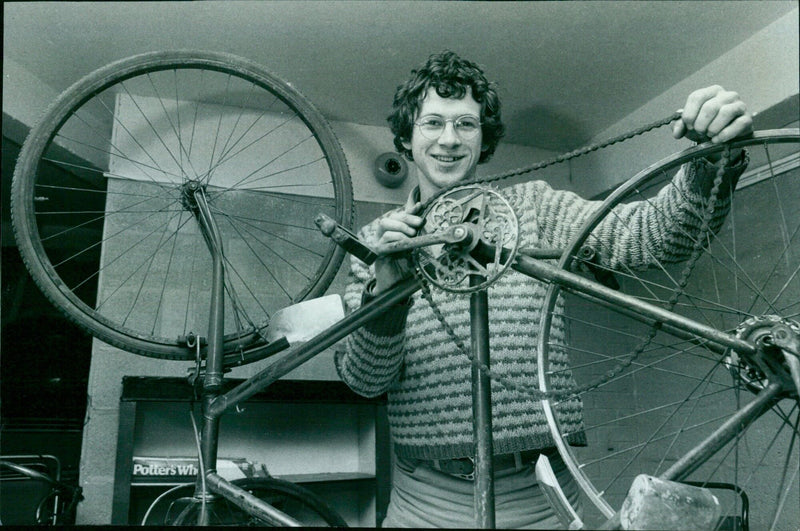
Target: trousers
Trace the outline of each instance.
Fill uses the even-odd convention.
[[[476,528],[474,512],[474,483],[436,470],[424,462],[396,457],[393,471],[393,484],[386,516],[381,527],[416,528]],[[519,471],[513,468],[495,473],[495,522],[497,528],[526,529],[564,529],[537,482],[534,467],[536,463],[526,463]],[[559,455],[548,453],[552,467],[564,493],[580,514],[578,487]]]

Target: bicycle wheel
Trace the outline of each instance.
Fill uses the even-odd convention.
[[[138,354],[165,359],[195,359],[195,349],[186,347],[187,334],[206,335],[209,320],[211,255],[203,237],[188,189],[203,188],[224,244],[225,294],[225,353],[243,353],[264,345],[263,334],[272,312],[300,300],[321,295],[336,274],[344,253],[316,229],[313,219],[321,211],[348,228],[353,222],[352,192],[347,162],[330,126],[312,104],[294,88],[252,62],[228,54],[188,51],[148,53],[121,60],[91,73],[64,92],[31,131],[22,148],[12,184],[12,221],[20,252],[32,276],[46,296],[74,322],[107,343]]]
[[[583,405],[586,447],[569,446],[566,433],[553,412],[561,398],[543,402],[556,444],[589,502],[585,504],[588,527],[596,527],[619,510],[635,476],[644,474],[717,487],[723,483],[743,490],[750,501],[749,520],[754,529],[796,529],[800,518],[798,479],[800,436],[797,392],[782,354],[768,344],[773,324],[782,323],[800,335],[800,175],[800,134],[794,129],[760,132],[733,145],[746,147],[751,159],[748,169],[739,181],[723,225],[696,243],[697,234],[683,233],[678,239],[685,250],[701,253],[693,268],[657,259],[645,270],[615,269],[618,291],[668,310],[730,338],[763,347],[743,355],[731,346],[655,319],[638,318],[629,310],[557,285],[550,286],[541,323],[539,350],[539,385],[546,390],[555,388],[556,378],[573,378]],[[669,181],[681,164],[724,148],[705,144],[660,161],[615,191],[573,240],[558,267],[574,270],[582,247],[589,242],[600,257],[608,254],[589,233],[605,220],[632,201],[649,201]],[[747,519],[740,496],[727,497],[718,492],[724,516],[741,524]],[[753,423],[736,422],[726,437],[718,431],[736,412],[754,407]],[[700,445],[714,432],[720,437],[714,444]],[[713,449],[706,454],[692,454],[697,448]],[[704,217],[701,209],[695,212],[696,220]]]
[[[347,523],[338,513],[316,494],[306,488],[290,482],[274,478],[250,478],[231,481],[235,485],[241,487],[306,526],[316,526],[347,527]],[[224,499],[220,498],[206,504],[210,517],[210,525],[221,526],[262,526],[266,523],[248,514]],[[200,505],[199,501],[189,496],[170,500],[170,505],[164,516],[163,524],[172,525],[196,525],[196,520]],[[193,489],[193,484],[186,487]]]

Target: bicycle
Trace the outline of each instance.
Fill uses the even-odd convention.
[[[12,456],[0,456],[0,483],[18,486],[17,492],[10,490],[3,493],[16,496],[13,500],[15,505],[14,514],[11,518],[4,518],[3,524],[8,525],[20,524],[59,525],[74,523],[76,509],[83,497],[81,487],[68,484],[60,479],[60,461],[54,456],[46,455]],[[33,516],[19,514],[20,510],[33,509]],[[31,496],[38,499],[29,508],[25,502],[31,500]],[[17,495],[27,496],[27,499],[19,499]],[[25,489],[29,484],[34,486]],[[14,521],[15,517],[22,519]],[[4,496],[6,502],[10,500]]]
[[[468,183],[443,191],[427,206],[426,215],[444,212],[447,223],[439,223],[440,231],[432,231],[412,240],[411,246],[404,249],[394,248],[393,252],[413,251],[417,259],[419,275],[400,284],[306,343],[289,346],[279,339],[271,341],[267,336],[269,312],[261,308],[254,310],[262,319],[258,320],[248,317],[254,303],[247,304],[239,294],[247,284],[241,275],[254,273],[236,262],[236,257],[223,253],[222,241],[228,242],[232,234],[244,241],[250,233],[229,228],[234,217],[224,209],[212,210],[209,200],[244,199],[254,193],[249,189],[211,194],[207,190],[216,191],[198,179],[184,179],[180,170],[163,171],[160,175],[168,177],[169,185],[160,185],[151,173],[157,171],[155,159],[171,159],[171,167],[180,168],[184,156],[194,152],[184,144],[190,144],[183,132],[187,124],[178,119],[180,112],[170,113],[160,127],[148,122],[144,127],[150,132],[173,131],[170,137],[178,149],[169,150],[159,133],[151,141],[163,155],[149,159],[137,159],[119,147],[107,152],[110,158],[141,177],[131,183],[121,182],[111,193],[127,198],[126,210],[108,210],[115,202],[97,206],[96,219],[73,222],[72,229],[76,230],[103,220],[107,238],[98,240],[86,248],[86,253],[100,246],[107,247],[123,224],[117,216],[129,216],[127,223],[145,234],[135,245],[144,245],[148,235],[157,240],[148,254],[150,261],[128,267],[118,274],[126,282],[139,274],[142,286],[128,287],[123,302],[114,301],[115,293],[100,293],[96,305],[92,296],[81,293],[87,282],[83,279],[71,284],[58,275],[62,263],[47,243],[70,232],[64,229],[46,231],[46,211],[55,216],[61,210],[37,208],[37,190],[50,190],[59,185],[36,172],[44,158],[45,145],[52,144],[57,148],[56,133],[62,131],[75,106],[80,107],[100,90],[133,77],[137,72],[175,67],[170,80],[154,90],[157,107],[164,86],[175,87],[178,75],[188,64],[226,73],[228,60],[240,66],[239,59],[213,54],[200,54],[201,61],[193,51],[179,54],[154,54],[119,63],[71,89],[46,115],[43,124],[32,132],[33,141],[23,149],[12,189],[14,227],[23,256],[35,279],[51,300],[77,322],[105,341],[140,354],[164,358],[191,361],[195,364],[194,378],[203,382],[204,423],[200,449],[201,463],[208,464],[200,476],[192,505],[201,507],[216,500],[210,493],[215,493],[251,515],[272,524],[299,524],[296,520],[272,508],[246,492],[232,486],[214,472],[219,416],[335,343],[390,306],[422,289],[424,297],[428,284],[468,294],[476,300],[478,309],[472,318],[479,335],[488,328],[485,299],[487,289],[494,280],[513,269],[550,285],[540,324],[540,342],[538,348],[539,385],[515,390],[536,396],[546,411],[556,445],[585,495],[598,510],[596,521],[602,523],[617,514],[631,475],[643,468],[659,475],[666,462],[671,464],[663,474],[665,478],[688,480],[703,472],[709,476],[701,481],[712,481],[723,471],[720,464],[731,454],[734,465],[747,464],[759,470],[759,461],[744,463],[744,451],[729,450],[718,463],[712,459],[717,450],[729,443],[751,449],[753,443],[746,438],[753,432],[737,425],[746,420],[750,424],[757,419],[778,411],[775,421],[781,429],[771,430],[787,438],[789,442],[768,442],[763,456],[775,458],[778,452],[785,452],[785,459],[774,468],[782,472],[777,501],[766,512],[768,516],[758,516],[760,509],[772,496],[751,496],[751,516],[759,523],[774,518],[775,527],[798,519],[787,500],[797,488],[795,475],[788,479],[786,473],[795,470],[798,418],[796,375],[798,371],[796,360],[798,331],[795,327],[798,272],[796,255],[791,248],[798,231],[792,229],[794,212],[774,209],[760,217],[759,221],[779,226],[775,231],[761,230],[760,235],[778,238],[777,261],[772,272],[748,271],[767,262],[762,258],[740,259],[741,246],[753,245],[752,237],[743,243],[733,238],[735,246],[725,242],[721,235],[739,234],[735,228],[743,223],[747,225],[753,213],[734,208],[726,220],[731,224],[718,231],[705,231],[701,242],[687,234],[693,267],[685,275],[674,271],[675,265],[659,263],[655,269],[644,273],[630,269],[610,271],[598,257],[602,257],[606,249],[587,247],[592,229],[606,217],[614,215],[614,207],[635,199],[647,199],[647,188],[654,188],[681,163],[714,153],[723,153],[731,147],[747,147],[751,152],[751,167],[765,166],[767,170],[761,174],[743,179],[738,186],[744,191],[749,183],[759,188],[770,187],[777,200],[796,198],[798,180],[791,173],[796,169],[798,130],[761,131],[750,137],[736,140],[726,145],[703,144],[663,160],[631,179],[597,207],[597,213],[572,240],[566,249],[519,249],[514,216],[493,191]],[[703,419],[689,425],[672,426],[684,402],[678,401],[654,409],[642,404],[644,412],[631,412],[621,416],[614,412],[607,419],[592,419],[592,408],[586,408],[585,434],[599,433],[613,422],[624,423],[635,419],[643,425],[665,411],[666,415],[654,429],[655,435],[643,437],[626,448],[610,450],[609,439],[596,438],[586,449],[599,453],[612,452],[614,458],[627,453],[635,458],[615,465],[614,469],[622,472],[616,477],[604,478],[602,462],[598,474],[591,472],[596,460],[568,444],[573,434],[563,433],[553,410],[560,400],[578,397],[585,403],[593,401],[596,394],[604,392],[623,392],[619,386],[635,378],[639,386],[646,375],[669,375],[669,382],[658,381],[661,386],[672,385],[679,379],[714,385],[715,393],[709,393],[713,398],[729,391],[733,396],[734,421],[725,424],[725,419]],[[588,304],[610,308],[623,315],[625,320],[616,345],[621,347],[627,342],[638,343],[629,355],[613,356],[564,341],[562,329],[551,330],[554,320],[567,319],[575,336],[579,327],[612,335],[616,332],[608,323],[593,323],[591,319],[609,319],[589,310],[579,317],[564,313],[563,299],[577,300],[576,295],[584,298]],[[331,241],[362,258],[367,258],[371,250],[361,248],[348,230],[352,203],[344,200],[334,208],[336,216],[310,214],[318,205],[310,205],[309,219],[316,218],[320,234],[331,237],[320,245],[330,251],[323,256],[334,258],[316,270],[335,271],[342,254]],[[195,311],[185,313],[207,317],[210,324],[207,340],[188,331],[201,327],[187,324],[188,316],[177,328],[179,332],[170,336],[156,333],[159,327],[158,318],[170,313],[159,309],[165,304],[178,304],[177,298],[164,296],[174,280],[181,287],[182,300]],[[205,270],[213,270],[211,290],[200,291],[192,284],[193,272],[201,269],[193,258],[178,265],[189,274],[184,277],[170,272],[177,253],[169,250],[177,245],[178,228],[181,236],[197,245],[201,239],[212,257],[205,260]],[[233,390],[222,394],[218,392],[225,368],[262,358],[279,351],[285,353],[255,376]],[[506,386],[503,376],[492,373],[488,364],[488,344],[474,353],[460,346],[471,360],[479,375],[482,419],[488,414],[490,380]],[[476,497],[491,493],[491,440],[476,439]],[[167,192],[170,205],[179,205],[173,212],[159,207],[156,213],[164,216],[165,223],[150,219],[153,214],[143,206],[141,187]],[[340,151],[333,147],[324,159],[332,162],[329,168],[332,182],[347,182],[327,194],[339,200],[342,191],[349,192],[349,181]],[[323,282],[303,282],[304,288],[287,297],[287,288],[281,300],[268,299],[272,307],[319,295]],[[669,366],[668,363],[685,363],[684,358],[692,358],[708,364],[707,380]],[[212,155],[205,154],[205,174],[212,177],[227,159],[224,154],[213,163],[217,148],[214,139],[207,141]],[[576,383],[569,394],[551,391],[553,379],[560,378],[563,370],[570,370]],[[156,316],[138,316],[134,310],[143,292],[157,302]],[[581,152],[481,181],[492,182],[570,159]],[[705,441],[677,442],[688,435],[714,427],[717,422],[726,427]],[[568,368],[552,363],[568,347],[572,357],[593,356],[593,361],[579,361]],[[722,284],[713,282],[713,277],[720,274],[720,267],[737,280],[726,283],[735,293],[723,293],[718,289]],[[712,280],[694,284],[692,276],[699,271],[698,264],[711,264]],[[240,143],[231,132],[215,136],[225,147],[222,152],[239,154],[226,148],[232,142],[235,146]],[[317,131],[328,131],[319,121],[307,126],[315,139],[333,137]],[[587,270],[606,283],[617,284],[614,289],[576,273],[575,269]],[[275,196],[270,199],[308,205],[309,198]],[[255,77],[256,66],[246,64],[234,74]],[[223,218],[228,229],[228,239],[221,236],[214,217]],[[698,405],[702,397],[690,395],[691,413],[704,412]],[[666,456],[655,460],[649,453],[659,451],[659,443],[666,442]],[[209,107],[228,101],[224,90],[222,96],[207,98]],[[104,264],[117,264],[119,256],[104,250]],[[211,309],[194,308],[193,302],[211,299]],[[129,91],[119,98],[117,104],[124,113],[131,107],[119,102],[132,97]],[[479,214],[468,219],[460,208],[467,204]],[[82,192],[89,197],[90,192],[70,186],[63,189],[65,195]],[[254,85],[264,88],[278,82],[271,78],[267,83],[259,76]],[[485,524],[491,520],[491,510],[478,516],[479,523]],[[238,112],[228,119],[237,125],[246,113]],[[268,271],[263,262],[253,257],[248,263]],[[757,398],[740,409],[735,406],[751,395]],[[64,133],[65,143],[73,142],[73,150],[83,146]],[[741,477],[734,472],[723,481],[738,483]],[[269,290],[256,290],[252,300],[267,296]],[[186,228],[193,217],[198,221],[199,230]],[[251,208],[246,219],[257,213],[264,214],[265,209]],[[117,136],[134,136],[120,127],[116,127]],[[657,359],[656,345],[670,353]],[[778,296],[773,300],[760,293],[768,289]],[[602,480],[620,488],[595,487]],[[295,168],[307,168],[311,165],[300,162],[288,165]],[[708,288],[717,288],[712,298],[701,291]],[[161,263],[155,264],[160,249],[166,249]],[[639,334],[630,331],[633,325],[645,327]],[[676,454],[691,455],[691,460],[677,460]],[[282,86],[270,88],[282,95],[287,88]],[[109,110],[109,104],[96,103],[94,107]],[[143,84],[158,87],[157,83],[145,79]],[[677,338],[677,343],[667,344],[665,338]],[[313,108],[303,106],[302,117]],[[759,286],[754,278],[758,274],[764,286]],[[220,116],[217,122],[221,131],[224,119]],[[122,175],[115,167],[110,176]],[[161,268],[163,275],[157,278],[154,272]],[[176,231],[167,233],[170,222]],[[597,459],[608,459],[607,455],[595,455]],[[756,152],[763,149],[763,162]],[[243,96],[237,92],[240,109]],[[232,312],[235,317],[231,320],[224,318]],[[79,166],[80,171],[89,172],[89,168]],[[269,278],[271,273],[255,273]],[[691,415],[679,419],[687,423]],[[132,109],[142,115],[147,115],[140,109]],[[242,249],[253,250],[242,242]],[[706,215],[698,210],[698,219]],[[206,517],[201,517],[200,523],[207,523]],[[722,383],[720,374],[729,380]],[[788,401],[788,412],[782,409]],[[184,212],[192,213],[185,220]],[[196,172],[184,170],[189,176]],[[744,477],[748,484],[754,480]],[[105,269],[102,275],[111,276]],[[760,252],[771,250],[765,246]]]

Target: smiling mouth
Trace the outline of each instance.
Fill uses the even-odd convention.
[[[433,158],[438,161],[446,163],[450,163],[455,162],[462,159],[464,157],[462,156],[456,156],[436,155],[432,155],[432,159]]]

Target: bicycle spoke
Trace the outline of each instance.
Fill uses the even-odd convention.
[[[636,474],[684,476],[701,484],[733,484],[750,498],[750,528],[783,529],[800,518],[795,500],[800,498],[798,479],[798,416],[796,392],[782,383],[790,381],[778,350],[765,345],[749,355],[686,334],[687,322],[657,324],[656,315],[639,317],[635,308],[620,308],[598,296],[582,296],[571,284],[569,289],[554,287],[548,295],[545,323],[562,322],[566,331],[551,337],[548,327],[543,327],[541,379],[574,382],[584,407],[584,424],[579,432],[562,430],[554,413],[553,435],[564,441],[585,433],[588,447],[564,447],[563,455],[578,474],[591,505],[587,522],[601,525],[609,507],[619,509]],[[603,260],[593,266],[617,279],[620,292],[690,320],[698,326],[709,327],[751,345],[770,334],[774,322],[794,326],[800,313],[800,256],[796,251],[800,228],[800,213],[790,206],[800,201],[798,169],[784,164],[782,172],[772,171],[776,160],[793,160],[797,155],[775,156],[775,147],[797,154],[798,138],[786,143],[768,142],[769,154],[765,155],[761,140],[755,139],[747,148],[752,160],[766,160],[767,169],[756,168],[741,180],[729,203],[729,210],[721,224],[702,236],[682,227],[676,233],[683,250],[700,249],[697,260],[684,282],[683,264],[660,259],[658,247],[639,249],[649,268],[627,267]],[[602,222],[612,224],[632,238],[639,227],[623,223],[628,203],[639,201],[663,218],[660,204],[651,199],[675,173],[682,160],[678,156],[612,197],[590,231],[588,225],[570,247],[575,265],[583,242],[594,244],[597,256],[608,257],[609,249],[596,244],[602,240]],[[729,423],[743,412],[750,412],[748,429],[735,429]],[[731,503],[723,503],[723,516],[741,508],[736,495]],[[777,394],[774,399],[759,399],[766,388]],[[689,214],[701,220],[703,211]]]
[[[209,323],[211,252],[202,235],[195,194],[204,192],[218,222],[224,226],[224,298],[223,349],[240,352],[242,348],[259,350],[267,343],[260,335],[274,311],[290,302],[321,295],[333,279],[344,254],[312,224],[320,210],[348,228],[352,222],[352,192],[345,158],[327,122],[303,96],[261,67],[234,56],[201,52],[154,52],[122,60],[91,73],[58,98],[23,149],[12,186],[14,229],[35,281],[76,323],[105,341],[138,354],[168,359],[194,359],[195,352],[176,341],[190,330],[204,337]],[[259,359],[251,351],[247,360]]]

